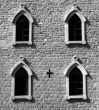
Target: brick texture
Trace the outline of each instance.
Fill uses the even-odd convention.
[[[99,0],[1,0],[0,3],[0,110],[98,110],[99,108]],[[88,72],[87,81],[87,92],[88,100],[71,100],[69,101],[64,99],[65,93],[66,95],[66,90],[65,77],[63,73],[64,69],[70,64],[74,55],[78,56],[82,62],[82,64]],[[33,72],[32,83],[32,95],[33,99],[31,101],[23,100],[17,100],[15,101],[11,100],[11,76],[10,74],[11,70],[19,59],[22,54],[25,57],[30,67]],[[86,25],[86,38],[87,44],[84,45],[80,44],[75,45],[75,44],[70,45],[66,45],[65,41],[64,16],[67,9],[73,5],[73,4],[77,5],[87,20]],[[12,21],[18,9],[20,4],[24,4],[32,16],[34,20],[33,27],[33,46],[23,45],[18,45],[14,46],[12,45],[13,33],[13,25]],[[49,79],[46,73],[50,69],[53,73]]]

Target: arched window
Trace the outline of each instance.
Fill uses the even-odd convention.
[[[67,11],[64,17],[65,25],[65,38],[66,44],[72,44],[72,43],[76,44],[80,43],[81,44],[86,44],[85,37],[85,23],[86,19],[85,18],[82,14],[77,8],[78,7],[73,6],[75,7],[71,7],[71,9]]]
[[[81,71],[76,67],[72,69],[69,74],[69,95],[82,95],[83,93],[83,77]]]
[[[29,20],[23,15],[21,16],[20,16],[16,23],[16,41],[29,41]]]
[[[20,44],[27,44],[31,45],[32,43],[32,30],[33,32],[32,27],[33,19],[31,15],[30,16],[30,12],[29,14],[24,8],[21,8],[20,10],[15,16],[13,20],[14,28],[14,33],[13,31],[14,34],[13,45]]]
[[[68,23],[69,25],[69,41],[82,41],[82,35],[81,32],[82,34],[81,30],[82,32],[81,27],[81,21],[79,17],[75,14],[69,19]]]
[[[65,69],[64,73],[66,76],[66,93],[65,98],[68,99],[73,99],[78,98],[87,99],[86,88],[86,80],[87,72],[81,64],[76,60],[74,59],[76,58],[74,58],[72,63]]]
[[[20,68],[19,69],[15,74],[15,96],[26,95],[28,95],[28,74],[26,70],[22,67]]]
[[[20,62],[16,64],[14,68],[13,68],[11,72],[12,80],[12,92],[11,93],[12,99],[31,99],[32,98],[31,93],[31,79],[32,73],[29,67],[23,62]]]

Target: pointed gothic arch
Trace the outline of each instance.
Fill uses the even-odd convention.
[[[64,21],[67,22],[68,22],[72,15],[73,16],[75,14],[80,18],[83,23],[84,21],[85,23],[86,19],[83,15],[78,9],[77,6],[73,6],[67,11],[66,12],[64,16]]]
[[[12,99],[29,99],[30,100],[32,98],[31,93],[31,80],[32,72],[30,68],[22,61],[21,61],[17,63],[14,67],[11,72],[12,80],[12,92],[11,93]]]
[[[26,16],[26,18],[30,21],[28,22],[33,23],[33,19],[31,15],[30,16],[30,12],[29,14],[25,9],[21,9],[21,10],[17,12],[17,13],[14,17],[12,21],[13,24],[16,24],[16,22],[20,17],[22,15]]]
[[[14,25],[14,33],[13,31],[14,34],[13,45],[20,44],[27,44],[31,45],[32,43],[32,27],[33,19],[29,12],[24,9],[25,8],[20,8],[16,15],[14,17],[12,21],[12,22]],[[25,20],[21,20],[21,25],[17,24],[20,22],[17,22],[20,18],[25,19],[27,19],[27,22],[22,22]]]
[[[86,77],[88,73],[87,72],[84,68],[79,62],[74,59],[73,58],[73,62],[64,70],[64,74],[66,77],[66,97],[65,95],[66,99],[77,98],[87,99],[86,90]],[[71,92],[74,90],[74,93]]]
[[[77,61],[74,61],[65,69],[64,74],[64,75],[68,76],[71,70],[75,67],[76,67],[81,71],[83,75],[87,75],[88,74],[84,67]]]
[[[78,10],[76,6],[72,6],[74,7],[70,7],[72,8],[67,11],[66,12],[64,16],[65,26],[65,38],[66,44],[72,44],[72,43],[76,44],[80,43],[81,44],[86,44],[85,35],[85,24],[86,20],[82,13]],[[75,19],[75,20],[74,21],[76,22],[70,22],[72,23],[69,22],[71,18]],[[77,20],[74,18],[77,18],[78,16],[78,20]],[[79,22],[80,20],[81,22],[82,23]],[[81,25],[76,25],[79,24]],[[71,31],[72,30],[74,31]]]
[[[11,71],[11,76],[13,76],[14,77],[17,70],[21,67],[23,67],[27,72],[29,76],[32,76],[32,72],[30,68],[29,68],[27,64],[22,61],[21,61],[17,63],[16,63],[14,67]]]

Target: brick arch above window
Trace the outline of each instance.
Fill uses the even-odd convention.
[[[69,10],[66,11],[64,15],[65,29],[65,40],[66,44],[86,44],[85,33],[85,25],[86,19],[83,15],[78,9],[76,6],[72,6]],[[70,18],[74,15],[78,16],[78,17],[81,21],[81,40],[72,40],[74,41],[69,40],[70,36],[69,33],[70,29],[69,26],[69,22]]]
[[[34,22],[33,19],[30,13],[24,8],[21,7],[21,8],[19,8],[19,10],[17,12],[12,21],[13,24],[14,26],[13,35],[15,36],[13,37],[14,39],[13,39],[13,45],[16,45],[16,44],[28,44],[28,45],[32,45],[32,31],[34,30],[32,29],[32,24]],[[23,33],[24,34],[24,37],[29,37],[24,39],[18,40],[17,42],[16,38],[18,34],[17,33],[19,32],[17,31],[17,21],[18,21],[18,19],[20,19],[21,16],[25,16],[26,18],[29,21],[29,24],[27,28],[23,28],[23,29],[21,29],[22,32],[19,33]],[[27,30],[28,29],[29,32],[28,32],[28,35],[24,34],[26,29]],[[20,29],[18,28],[18,29]],[[23,27],[24,27],[24,26]],[[23,31],[24,31],[24,32]]]

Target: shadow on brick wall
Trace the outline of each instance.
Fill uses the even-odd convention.
[[[72,44],[66,45],[70,48],[78,48],[76,47],[81,48],[85,48],[90,49],[90,45],[86,42],[86,44]]]
[[[90,103],[91,102],[89,98],[85,99],[87,100],[81,99],[71,99],[67,101],[71,103],[79,102],[83,102]]]

